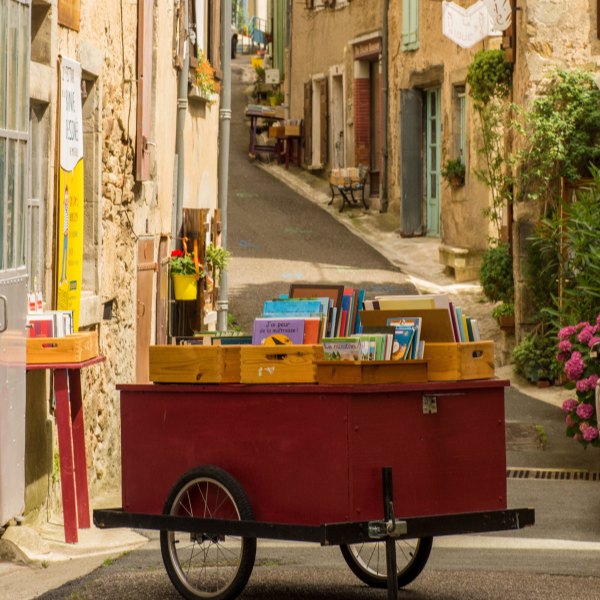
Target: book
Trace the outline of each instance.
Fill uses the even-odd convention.
[[[342,320],[344,320],[344,313],[346,318],[344,324],[342,324],[340,330],[342,335],[346,336],[348,332],[350,322],[351,302],[351,295],[345,293],[342,298]]]
[[[366,294],[365,290],[359,290],[358,300],[357,313],[355,328],[354,333],[360,333],[361,329],[360,311],[364,309],[364,299]]]
[[[394,345],[391,360],[406,360],[409,356],[411,343],[415,332],[413,327],[397,327],[394,336]]]
[[[285,313],[288,315],[296,313],[312,313],[317,312],[321,313],[323,309],[321,301],[315,300],[306,301],[294,300],[280,300],[278,301],[265,301],[263,309],[263,313]]]
[[[360,340],[354,338],[342,337],[335,338],[323,338],[323,347],[324,355],[326,360],[350,360],[359,361],[361,358],[361,349]]]
[[[54,320],[53,315],[46,315],[43,313],[41,314],[27,315],[27,323],[33,325],[29,329],[29,338],[51,338],[55,337],[54,326]]]
[[[455,310],[452,302],[449,302],[450,314],[454,334],[456,343],[460,341],[460,336],[458,331],[458,327],[457,323]]]
[[[321,339],[321,328],[322,322],[320,318],[308,318],[304,320],[304,333],[303,344],[308,345],[316,344],[320,343]]]
[[[432,303],[431,308],[449,308],[449,300],[447,294],[432,294],[430,295],[400,295],[380,296],[376,296],[375,300],[379,302],[384,301],[401,301],[405,302],[425,300]]]
[[[457,320],[460,339],[459,341],[461,342],[465,342],[466,340],[464,327],[462,313],[460,306],[455,308]]]
[[[474,337],[474,341],[481,341],[481,335],[479,330],[478,321],[472,318],[471,322],[473,330]]]
[[[463,314],[462,316],[465,339],[465,342],[469,342],[470,341],[467,327],[467,323],[465,315]]]
[[[424,356],[425,340],[424,342],[423,340],[419,342],[419,345],[417,353],[417,360],[422,360]]]
[[[466,320],[468,333],[469,337],[469,341],[471,342],[475,341],[474,334],[472,326],[471,319],[467,317],[465,317]]]
[[[252,345],[263,345],[267,339],[273,335],[285,335],[295,345],[302,345],[304,338],[304,320],[300,319],[265,319],[259,318],[254,321],[252,340]]]
[[[406,318],[396,319],[392,318],[388,319],[388,325],[395,327],[396,329],[402,327],[412,327],[415,333],[411,345],[410,359],[415,360],[417,354],[421,328],[422,323],[422,319],[417,317],[413,318],[407,317]]]

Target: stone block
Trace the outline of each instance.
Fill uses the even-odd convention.
[[[516,346],[516,340],[515,331],[501,331],[501,366],[510,365],[512,361],[512,357],[513,351]]]
[[[472,249],[470,248],[440,245],[438,249],[439,251],[439,263],[446,266],[446,272],[453,273],[457,282],[461,282],[475,280],[479,277],[478,273],[483,259],[484,250]]]

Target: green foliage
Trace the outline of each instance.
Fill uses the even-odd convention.
[[[60,481],[60,455],[58,450],[55,450],[53,457],[53,467],[52,480],[54,484]]]
[[[515,314],[514,304],[510,303],[502,303],[495,307],[492,312],[492,316],[500,326],[500,317],[505,316],[514,316]]]
[[[478,154],[483,158],[483,168],[474,168],[473,171],[478,180],[490,189],[492,196],[491,204],[482,213],[493,222],[498,237],[493,239],[493,243],[500,243],[500,235],[502,220],[502,212],[505,201],[510,201],[509,185],[510,179],[504,174],[504,126],[505,104],[511,89],[512,73],[512,65],[506,62],[505,52],[501,50],[481,50],[474,57],[472,63],[468,66],[467,81],[469,85],[469,94],[473,100],[473,106],[479,117],[481,141],[478,145]]]
[[[469,94],[477,104],[484,105],[495,99],[507,99],[512,86],[512,65],[506,61],[506,53],[502,50],[480,50],[474,57],[467,70],[467,79],[470,89]]]
[[[558,204],[560,176],[572,181],[591,176],[590,165],[600,166],[600,91],[594,82],[594,74],[580,69],[569,71],[558,68],[546,81],[547,94],[535,99],[527,112],[515,105],[511,106],[519,117],[510,124],[524,139],[524,146],[512,159],[512,164],[518,167],[517,181],[520,199],[543,200],[546,204],[544,214],[548,213],[548,207]]]
[[[553,380],[558,376],[559,370],[559,364],[556,360],[556,354],[558,350],[558,345],[557,338],[553,335],[549,335],[529,334],[513,351],[513,359],[516,366],[516,370],[523,373],[530,369],[538,368],[538,372],[539,378],[543,380]]]
[[[593,181],[587,189],[578,194],[572,203],[563,205],[561,218],[559,210],[552,216],[544,218],[534,241],[541,253],[541,260],[545,265],[541,272],[541,277],[550,280],[556,273],[562,285],[563,292],[562,303],[558,297],[558,285],[553,285],[551,294],[554,307],[545,307],[541,309],[541,314],[550,320],[556,329],[568,324],[576,324],[583,321],[594,323],[600,311],[600,214],[600,170],[591,167]],[[564,261],[563,256],[569,257]]]
[[[442,166],[441,173],[442,177],[452,185],[457,185],[456,181],[460,185],[464,185],[465,181],[465,166],[463,163],[461,157],[454,159],[448,159],[443,167]]]
[[[232,331],[242,332],[243,330],[243,326],[237,322],[237,317],[236,319],[235,315],[230,312],[229,312],[227,316],[228,318],[228,330],[234,330]]]
[[[196,275],[196,267],[193,259],[194,253],[184,256],[171,258],[171,275]],[[205,276],[202,264],[199,268],[200,279]]]
[[[242,28],[248,25],[247,13],[243,6],[242,0],[232,0],[232,21],[238,28]]]
[[[479,273],[480,281],[484,295],[492,302],[496,302],[500,301],[510,304],[514,302],[514,286],[512,261],[510,253],[510,246],[507,244],[500,244],[497,246],[491,247],[485,252]]]
[[[223,248],[214,246],[211,242],[206,248],[206,257],[212,273],[215,280],[221,281],[222,272],[226,270],[228,264],[231,258],[231,254]]]

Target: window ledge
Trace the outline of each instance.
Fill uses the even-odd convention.
[[[413,42],[408,44],[403,44],[402,47],[402,51],[406,52],[407,51],[413,51],[418,50],[420,46],[420,42],[418,40],[417,42]]]
[[[199,86],[191,84],[188,88],[188,99],[205,103],[210,104],[214,103],[219,94],[217,93],[212,96],[203,92]]]

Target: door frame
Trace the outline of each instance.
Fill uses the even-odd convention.
[[[426,98],[424,109],[426,114],[426,157],[425,166],[426,178],[427,236],[440,237],[440,203],[441,181],[440,171],[441,169],[441,87],[424,90]],[[432,191],[431,176],[436,175],[436,182],[435,197],[432,197]],[[431,154],[431,148],[436,147],[436,164],[432,165]],[[432,97],[435,102],[435,118],[432,120],[431,107]],[[435,144],[431,143],[433,126],[435,126]],[[433,204],[435,213],[435,220],[432,209]]]

